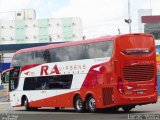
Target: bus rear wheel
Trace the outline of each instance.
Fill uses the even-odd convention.
[[[118,111],[120,107],[117,106],[113,107],[104,109],[108,112],[117,112]]]
[[[89,98],[87,100],[87,107],[90,113],[91,111],[93,113],[97,111],[95,98],[93,96],[89,96]]]
[[[130,112],[135,106],[122,106],[123,111],[126,112]]]
[[[74,100],[74,107],[77,112],[84,112],[85,110],[85,105],[81,97],[82,96],[76,96]]]
[[[61,109],[59,107],[55,107],[55,110],[58,111]]]

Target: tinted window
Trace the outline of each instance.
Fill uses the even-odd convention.
[[[69,46],[71,47],[66,47],[67,49],[69,60],[77,60],[78,56],[76,55],[78,55],[77,51],[77,49],[78,51],[77,46]]]
[[[35,63],[40,64],[44,63],[45,62],[43,56],[44,51],[35,51],[35,60],[34,58]]]
[[[36,51],[35,52],[34,62],[35,64],[39,64],[51,62],[51,55],[49,50],[47,48],[46,50]]]
[[[68,47],[62,47],[64,48],[59,48],[59,51],[58,54],[59,52],[58,57],[60,60],[61,61],[69,61],[68,51]]]
[[[22,64],[21,65],[23,66],[33,64],[35,63],[34,58],[34,52],[26,52],[28,53],[23,53],[22,55],[22,59],[21,60]]]
[[[43,54],[43,59],[45,63],[50,62],[51,62],[51,55],[49,50],[48,49],[44,51]]]
[[[69,46],[71,47],[66,47],[54,49],[50,49],[49,51],[50,51],[51,58],[51,62],[57,62],[64,61],[77,60],[77,46]]]
[[[101,42],[95,43],[95,56],[96,58],[107,57],[111,57],[111,56],[113,52],[113,41],[104,41],[106,42]]]
[[[13,57],[12,66],[18,66],[23,65],[21,66],[32,64],[40,64],[54,62],[70,61],[73,60],[90,59],[94,58],[109,57],[112,55],[113,51],[113,41],[104,41],[106,42],[101,42],[86,44],[74,46],[60,48],[56,48],[44,50],[32,52],[24,53],[21,55],[18,54]]]
[[[21,66],[21,55],[19,54],[15,54],[17,55],[13,55],[15,56],[13,57],[11,66]]]
[[[43,90],[58,89],[70,89],[71,87],[73,76],[74,75],[54,75],[56,76],[51,76],[35,77],[31,77],[25,78],[25,80],[23,89],[26,90]]]
[[[78,48],[78,55],[79,59],[89,59],[94,58],[94,44],[82,44],[84,45],[79,45]]]
[[[51,58],[51,62],[59,62],[60,60],[60,58],[58,54],[60,54],[59,51],[60,53],[59,48],[56,49],[49,49]]]

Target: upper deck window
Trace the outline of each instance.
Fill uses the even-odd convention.
[[[113,52],[113,40],[110,40],[106,41],[91,43],[83,44],[79,45],[71,46],[57,48],[53,48],[44,50],[35,51],[22,53],[20,54],[16,54],[13,58],[12,66],[22,66],[34,64],[40,64],[54,62],[59,62],[76,60],[89,59],[100,58],[107,57],[111,57],[111,56]]]
[[[106,57],[111,57],[113,52],[113,41],[107,41],[103,42],[100,42],[95,44],[95,58]]]
[[[12,61],[11,66],[21,66],[21,54],[16,54],[15,56],[14,54]]]

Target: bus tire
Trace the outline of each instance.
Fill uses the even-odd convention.
[[[24,106],[26,111],[30,111],[32,109],[29,107],[29,103],[27,97],[24,101]]]
[[[122,106],[123,111],[126,112],[130,112],[135,106]]]
[[[79,95],[75,97],[74,102],[74,107],[77,112],[84,112],[85,110],[85,104],[82,99],[81,96],[79,96]]]
[[[58,111],[61,109],[59,107],[55,107],[55,110]]]
[[[87,108],[89,111],[89,112],[93,113],[97,111],[96,105],[96,101],[94,97],[92,95],[88,97],[87,102]]]
[[[35,111],[39,110],[38,109],[38,107],[32,107],[34,108],[30,108],[30,110]]]
[[[117,106],[113,107],[104,109],[108,112],[117,112],[118,111],[120,107]]]

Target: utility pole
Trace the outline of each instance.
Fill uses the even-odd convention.
[[[129,26],[129,33],[131,33],[131,21],[132,23],[131,18],[131,13],[130,4],[130,0],[128,0],[128,11],[129,23],[128,22]]]
[[[128,0],[128,19],[124,19],[125,22],[128,23],[129,27],[129,33],[133,32],[131,30],[131,21],[132,23],[131,17],[131,13],[130,4],[130,0]]]
[[[151,0],[150,1],[150,9],[152,9]]]

